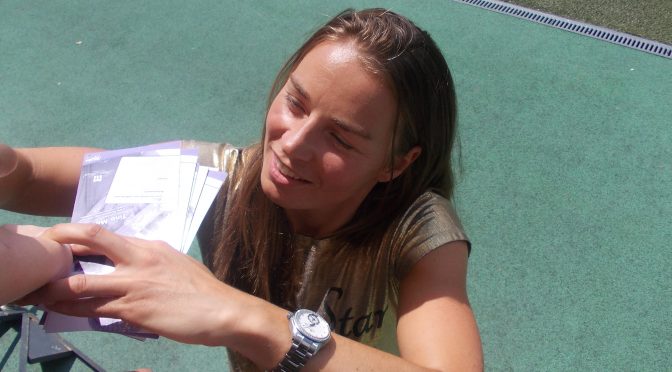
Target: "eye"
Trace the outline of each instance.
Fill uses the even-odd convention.
[[[285,94],[285,99],[291,111],[295,113],[300,113],[304,115],[305,111],[301,105],[301,103],[294,97],[289,94]]]
[[[338,145],[342,147],[347,150],[351,150],[355,148],[354,147],[340,137],[337,133],[333,132],[332,131],[331,135],[336,141]]]

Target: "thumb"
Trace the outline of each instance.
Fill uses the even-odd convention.
[[[14,171],[18,163],[18,159],[17,154],[14,149],[9,146],[0,143],[0,177],[4,177]]]

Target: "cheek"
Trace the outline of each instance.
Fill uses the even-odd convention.
[[[278,130],[277,127],[277,121],[269,114],[267,117],[265,125],[265,142],[268,142],[276,139]]]
[[[265,128],[265,134],[266,140],[274,140],[280,138],[286,130],[288,124],[287,119],[284,114],[281,107],[274,102],[270,108],[267,115],[266,119]]]
[[[347,176],[347,162],[342,158],[333,154],[329,153],[325,153],[322,157],[322,165],[324,173],[327,177],[333,178],[337,181],[344,176]]]
[[[332,153],[328,153],[323,156],[322,161],[324,181],[336,188],[349,188],[358,185],[375,183],[374,178],[374,169],[373,164],[357,159],[347,159]]]

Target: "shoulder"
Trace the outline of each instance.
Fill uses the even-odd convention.
[[[448,219],[453,223],[462,228],[453,205],[451,201],[435,192],[427,191],[419,196],[410,206],[405,213],[405,218],[407,219],[409,215],[427,214],[428,213],[437,214],[442,218]],[[435,217],[440,217],[436,215],[435,215]]]
[[[400,220],[394,227],[393,239],[396,249],[395,270],[398,278],[402,277],[410,270],[413,265],[428,253],[446,244],[456,241],[464,241],[470,246],[469,239],[463,227],[451,201],[433,192],[425,192],[417,198],[405,212]]]
[[[394,226],[397,234],[405,235],[407,239],[411,239],[415,237],[434,237],[436,238],[443,237],[450,240],[443,243],[455,240],[468,240],[462,224],[454,207],[451,201],[433,192],[425,192],[416,199],[404,213],[399,222]]]

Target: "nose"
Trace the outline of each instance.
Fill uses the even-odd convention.
[[[303,161],[309,161],[312,157],[314,153],[314,137],[317,127],[316,122],[309,117],[298,123],[296,123],[285,132],[282,136],[282,150],[287,156],[293,159]]]

